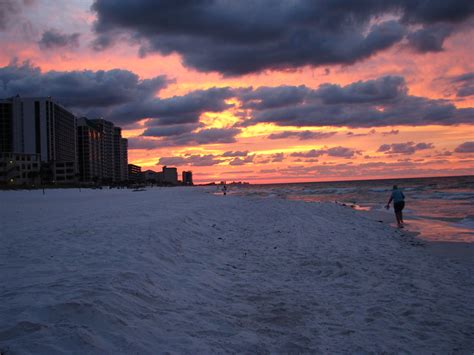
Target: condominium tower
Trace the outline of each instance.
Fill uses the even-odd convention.
[[[102,135],[101,130],[96,127],[94,123],[86,118],[79,118],[77,121],[77,142],[78,164],[80,180],[84,182],[91,181],[97,182],[102,181],[103,175],[102,152]]]
[[[50,97],[33,97],[25,98],[18,96],[12,98],[0,100],[0,135],[1,139],[0,148],[0,153],[14,153],[34,155],[38,157],[40,162],[47,163],[53,179],[58,182],[70,182],[75,180],[77,171],[76,162],[76,121],[74,115]]]

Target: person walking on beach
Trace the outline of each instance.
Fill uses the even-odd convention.
[[[222,189],[222,190],[224,197],[227,193],[227,187],[224,183],[224,185]]]
[[[394,209],[397,222],[399,228],[403,228],[403,218],[402,211],[404,207],[405,203],[404,201],[405,197],[402,191],[400,189],[399,190],[397,185],[394,185],[393,188],[390,198],[386,206],[386,210],[387,208],[388,210],[393,199],[394,205]]]

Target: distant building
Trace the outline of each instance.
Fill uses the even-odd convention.
[[[72,113],[49,97],[33,97],[25,98],[17,96],[9,99],[0,100],[0,135],[1,139],[0,148],[0,153],[11,153],[31,155],[38,155],[40,163],[47,163],[51,171],[53,182],[75,182],[77,170],[76,161],[76,119]]]
[[[183,171],[182,174],[182,181],[183,185],[193,185],[192,172],[193,171]]]
[[[177,168],[173,167],[171,167],[163,166],[162,170],[163,178],[162,177],[163,183],[166,183],[176,185],[178,184],[178,179]]]
[[[128,179],[131,181],[138,181],[142,180],[142,178],[141,167],[136,165],[130,164],[128,164]]]
[[[157,172],[152,170],[147,170],[143,172],[142,171],[143,178],[146,182],[155,183],[159,183],[161,182],[161,178],[160,173]]]
[[[97,182],[102,181],[103,176],[102,165],[102,134],[100,129],[91,121],[85,118],[79,118],[77,121],[77,141],[78,163],[79,177],[82,182]]]
[[[133,164],[128,164],[128,174],[131,175],[137,175],[141,173],[141,167]]]

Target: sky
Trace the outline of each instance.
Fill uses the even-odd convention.
[[[439,0],[281,0],[207,0],[203,1],[113,0],[0,0],[0,98],[12,96],[51,96],[77,115],[92,118],[102,117],[123,128],[123,134],[129,141],[129,162],[158,172],[165,165],[193,171],[195,182],[236,181],[268,183],[459,175],[474,174],[474,2]]]

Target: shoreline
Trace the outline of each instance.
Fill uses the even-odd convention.
[[[474,191],[470,187],[474,181],[470,175],[461,177],[416,179],[410,180],[401,179],[400,184],[406,191],[408,198],[404,213],[408,228],[413,232],[420,232],[422,240],[437,241],[463,242],[474,243],[474,217],[470,212],[473,205]],[[386,211],[383,207],[388,198],[390,189],[386,180],[381,181],[370,181],[334,182],[328,183],[289,184],[271,187],[257,186],[247,189],[235,189],[235,194],[244,195],[281,198],[293,200],[302,200],[310,203],[321,201],[334,202],[349,206],[359,210],[365,210],[386,213],[393,216],[393,211]]]
[[[412,238],[418,242],[418,244],[423,244],[429,252],[438,257],[442,257],[449,260],[452,260],[463,263],[467,266],[474,267],[474,243],[472,243],[461,241],[439,241],[427,239],[422,237],[419,231],[410,230],[410,224],[412,220],[408,219],[408,223],[405,224],[405,228],[401,229],[396,226],[395,218],[393,214],[377,211],[373,211],[355,210],[358,212],[369,217],[372,220],[389,225],[400,234]]]

